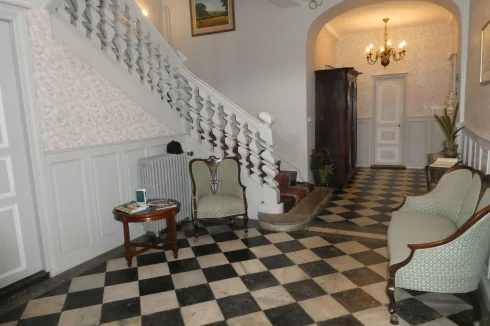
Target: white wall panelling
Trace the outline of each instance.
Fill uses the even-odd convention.
[[[404,143],[402,147],[403,153],[401,153],[403,160],[403,164],[408,168],[423,168],[427,163],[427,154],[439,152],[442,148],[442,142],[444,138],[442,131],[433,117],[404,117],[404,136],[403,134]],[[375,140],[374,127],[374,118],[368,118],[364,119],[358,119],[358,154],[357,166],[362,167],[368,167],[374,164],[374,144]]]
[[[49,209],[50,223],[53,227],[53,233],[56,251],[54,255],[51,273],[55,274],[68,269],[118,246],[123,243],[122,227],[120,223],[113,220],[112,209],[120,203],[129,201],[134,199],[134,190],[140,187],[140,181],[137,160],[144,157],[165,152],[166,144],[172,140],[178,140],[185,148],[186,137],[182,135],[172,135],[172,136],[107,145],[46,152],[45,158],[48,172],[50,201]],[[132,237],[142,235],[138,224],[131,227]]]
[[[13,254],[12,257],[16,256],[16,260],[12,259],[4,260],[2,264],[0,264],[0,280],[25,269],[26,267],[26,260],[21,227],[19,212],[17,204],[0,208],[0,223],[2,226],[0,229],[0,246],[3,248],[9,248],[13,253],[17,252],[17,255]]]

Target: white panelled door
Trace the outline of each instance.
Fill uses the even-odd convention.
[[[31,173],[21,106],[19,84],[14,53],[12,25],[0,19],[0,173],[0,288],[8,285],[42,270],[41,250],[39,241],[38,228],[31,182]]]
[[[402,127],[405,97],[405,75],[395,75],[389,76],[375,77],[375,92],[374,97],[376,121],[375,136],[375,165],[402,165],[401,149],[402,145]]]

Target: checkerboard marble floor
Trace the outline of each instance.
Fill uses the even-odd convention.
[[[337,191],[331,203],[309,230],[286,233],[276,233],[254,228],[250,229],[248,238],[243,238],[242,225],[206,224],[197,243],[193,242],[192,225],[184,224],[179,234],[179,256],[177,261],[170,252],[151,251],[134,259],[132,268],[128,268],[122,254],[76,277],[40,296],[0,316],[0,326],[27,325],[112,325],[138,326],[145,325],[270,325],[377,326],[390,325],[387,307],[388,299],[385,293],[388,263],[386,241],[377,235],[385,235],[391,207],[398,204],[403,193],[425,191],[423,173],[416,171],[394,171],[362,169],[346,190]],[[465,296],[444,295],[398,290],[397,294],[400,325],[419,325],[432,326],[471,325],[472,309]]]

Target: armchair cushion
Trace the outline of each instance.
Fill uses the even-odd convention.
[[[403,261],[409,257],[411,251],[408,247],[409,244],[419,244],[432,242],[445,239],[456,231],[456,226],[452,221],[444,217],[429,214],[408,212],[404,211],[397,211],[392,213],[392,217],[388,231],[388,244],[390,260],[390,265],[394,265]]]
[[[197,208],[197,218],[219,218],[245,214],[246,211],[244,203],[242,199],[232,196],[226,195],[211,195],[203,197],[198,201]]]
[[[482,180],[479,174],[475,173],[473,176],[472,181],[469,188],[459,213],[458,217],[456,221],[456,225],[458,228],[462,226],[475,212],[476,207],[481,193]]]

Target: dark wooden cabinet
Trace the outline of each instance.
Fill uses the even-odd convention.
[[[352,68],[338,68],[340,69],[320,70],[315,72],[316,84],[316,103],[315,148],[318,149],[326,147],[330,149],[333,157],[336,161],[336,169],[335,174],[331,181],[332,187],[344,188],[355,172],[357,157],[357,77],[360,73]]]

